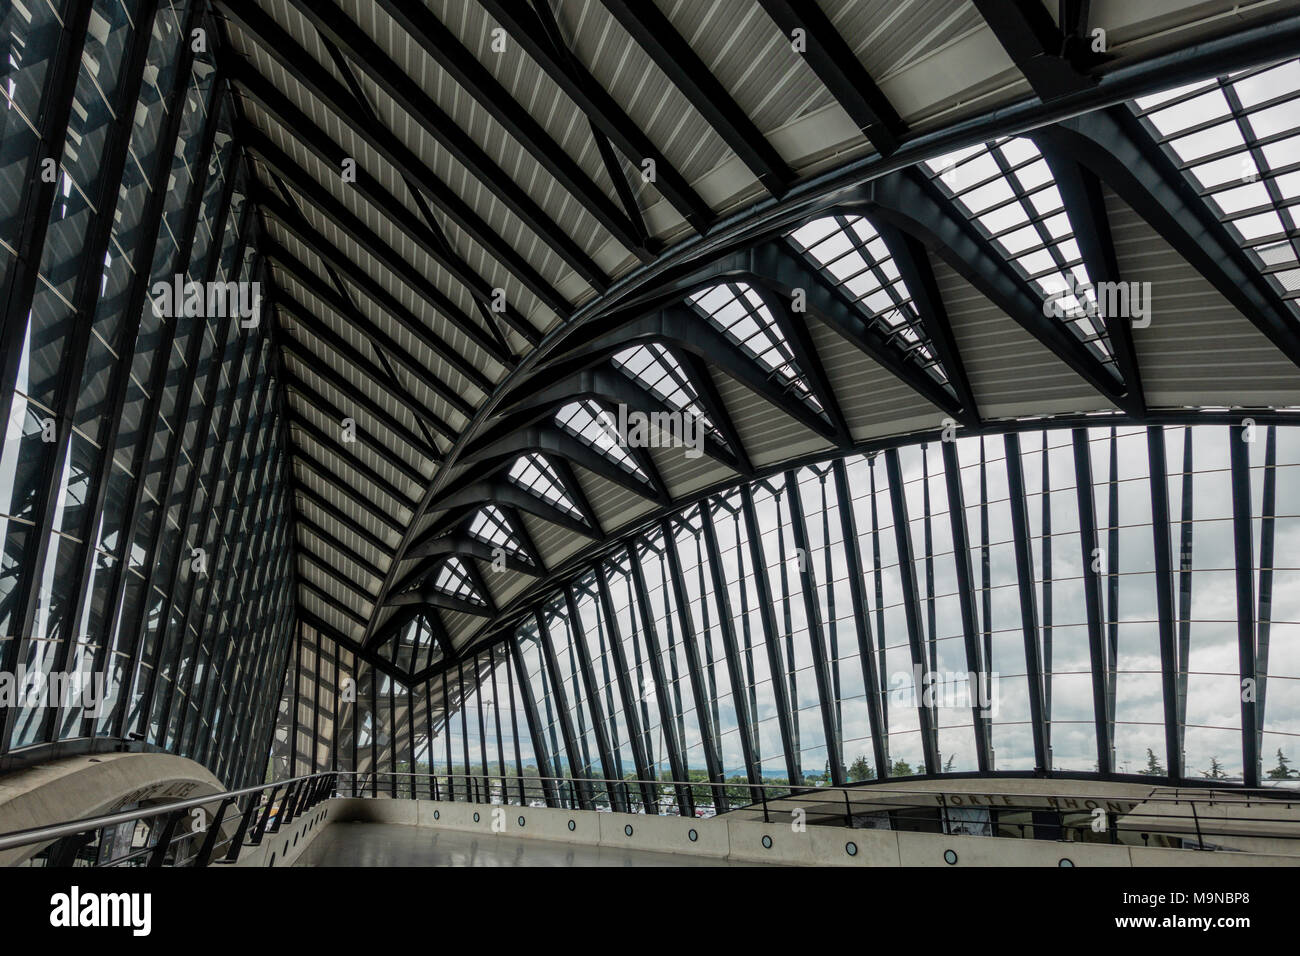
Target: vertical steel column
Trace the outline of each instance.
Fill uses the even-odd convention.
[[[1102,627],[1101,584],[1097,562],[1100,549],[1098,541],[1090,450],[1087,429],[1077,428],[1072,430],[1073,453],[1080,534],[1080,554],[1083,572],[1085,604],[1087,621],[1098,772],[1106,776],[1112,772],[1113,722],[1106,693],[1106,660]]]
[[[578,759],[580,752],[570,710],[553,644],[540,612],[535,610],[533,614],[544,658],[544,664],[550,675],[549,685],[554,696],[565,745],[569,758],[570,775],[574,780],[580,809],[595,809],[588,787],[578,779],[586,776],[584,765]]]
[[[1148,463],[1152,505],[1152,530],[1154,546],[1159,649],[1161,661],[1161,679],[1167,766],[1168,777],[1175,782],[1183,777],[1182,759],[1177,720],[1177,666],[1174,627],[1173,586],[1168,491],[1168,475],[1163,425],[1147,427]]]
[[[615,663],[615,679],[619,689],[630,744],[637,775],[641,782],[642,799],[650,813],[649,808],[657,804],[657,789],[646,781],[654,780],[654,772],[647,755],[642,721],[637,711],[637,700],[632,691],[632,672],[629,668],[618,622],[605,573],[610,569],[606,565],[597,569],[596,578],[598,593],[608,626],[611,653]]]
[[[992,702],[993,675],[992,628],[992,576],[987,457],[984,438],[980,437],[979,463],[980,495],[981,612],[982,620],[981,643],[983,658],[986,670],[983,680],[983,695],[985,700]],[[996,750],[992,736],[992,714],[984,716],[985,727],[989,737],[989,764],[991,772],[996,770]]]
[[[873,651],[873,657],[878,666],[879,694],[881,713],[881,743],[884,753],[884,762],[879,772],[881,778],[891,776],[893,764],[890,757],[889,737],[888,676],[884,670],[886,658],[884,602],[881,541],[876,476],[877,453],[868,456],[869,494],[871,518],[872,566],[875,598],[876,632],[877,647]]]
[[[485,725],[483,710],[483,702],[482,681],[479,658],[477,654],[473,660],[473,671],[475,683],[475,700],[478,723],[480,750],[480,765],[483,772],[482,782],[484,786],[484,801],[490,803],[490,782],[488,778],[488,761],[487,757]]]
[[[872,745],[877,777],[887,776],[887,756],[884,744],[883,719],[880,706],[877,670],[868,602],[866,598],[858,529],[843,459],[837,459],[832,465],[844,542],[854,623],[863,675]]]
[[[1046,737],[1043,704],[1043,677],[1029,527],[1018,433],[1007,433],[1004,438],[1011,515],[1023,638],[1027,671],[1035,763],[1038,772],[1051,773]]]
[[[734,615],[723,569],[710,502],[706,500],[699,505],[707,560],[720,617],[719,626],[727,659],[743,759],[746,767],[747,781],[752,784],[762,783],[753,745],[754,719],[747,704],[743,674],[734,627]]]
[[[958,597],[967,665],[970,672],[969,686],[972,697],[972,716],[978,768],[983,774],[991,771],[991,765],[987,719],[981,701],[987,664],[983,661],[977,634],[978,626],[974,603],[974,588],[970,548],[965,517],[966,513],[960,466],[955,441],[944,441],[941,448],[947,495],[958,590]]]
[[[432,678],[424,683],[424,694],[426,705],[426,729],[428,748],[429,781],[428,785],[429,799],[434,800],[441,799],[441,793],[437,783],[437,778],[435,754],[435,738],[433,717]]]
[[[642,569],[634,541],[628,548],[629,566],[647,645],[647,652],[652,678],[655,684],[655,698],[658,705],[665,746],[668,752],[670,768],[674,780],[684,782],[686,778],[685,766],[679,749],[676,735],[672,730],[674,717],[667,691],[667,682],[664,675],[657,632],[651,615],[649,599]],[[694,816],[693,797],[689,787],[678,785],[676,789],[679,811],[684,816]]]
[[[1255,620],[1250,467],[1248,435],[1253,439],[1253,425],[1230,425],[1229,437],[1231,476],[1238,646],[1241,708],[1241,726],[1244,784],[1248,787],[1258,787],[1260,778],[1260,744],[1257,699],[1259,680],[1255,640]]]
[[[1176,725],[1178,732],[1178,754],[1185,754],[1185,740],[1188,670],[1190,652],[1194,533],[1194,493],[1195,489],[1192,427],[1184,427],[1183,432],[1183,449],[1181,495],[1181,525],[1178,582],[1179,600],[1177,622],[1176,671]]]
[[[921,642],[921,627],[919,619],[919,602],[912,545],[899,458],[896,450],[891,448],[885,452],[885,457],[900,573],[904,599],[904,609],[914,673],[920,679],[914,688],[922,738],[926,773],[935,774],[940,772],[932,707],[924,702],[925,688],[929,682],[926,676],[926,663]]]
[[[377,797],[379,768],[378,759],[379,714],[378,709],[378,670],[372,665],[369,671],[370,683],[371,730],[370,751],[371,773],[371,797]]]
[[[527,804],[524,785],[524,772],[519,744],[520,740],[517,715],[513,656],[509,651],[507,642],[504,657],[506,667],[507,687],[511,702],[510,713],[517,787],[521,807]]]
[[[700,664],[698,644],[675,539],[669,519],[662,519],[661,526],[664,538],[664,547],[669,566],[671,587],[681,623],[683,647],[686,653],[688,671],[695,701],[696,716],[699,722],[707,773],[717,786],[713,787],[715,805],[720,813],[729,808],[721,765],[717,732],[709,708],[710,700]]]
[[[302,661],[302,636],[300,631],[294,638],[294,661],[292,687],[291,716],[291,728],[289,744],[290,753],[289,774],[290,779],[298,776],[297,744],[299,729],[299,700],[300,680]]]
[[[1258,610],[1256,624],[1256,648],[1255,671],[1257,679],[1256,692],[1256,751],[1262,759],[1262,738],[1266,717],[1266,694],[1269,663],[1270,628],[1271,629],[1276,501],[1276,426],[1268,425],[1267,430],[1265,457],[1265,468],[1263,476],[1260,541]]]
[[[556,807],[560,805],[553,779],[554,773],[549,757],[543,733],[517,636],[512,636],[509,640],[509,645],[520,692],[520,698],[525,708],[525,716],[534,745],[534,754],[541,780],[543,793],[548,807]]]
[[[1042,585],[1041,634],[1043,678],[1044,737],[1049,766],[1053,756],[1052,734],[1053,616],[1053,592],[1052,533],[1050,496],[1051,492],[1047,434],[1045,430],[1042,434],[1040,473],[1042,548]]]
[[[461,747],[464,773],[464,781],[467,799],[477,801],[477,795],[473,786],[468,743],[468,723],[466,713],[466,694],[462,661],[458,660],[456,664],[456,677],[458,692],[458,708],[457,712],[460,720],[461,738],[462,743]]]
[[[803,558],[799,561],[799,572],[807,622],[808,637],[813,653],[814,674],[816,680],[833,786],[843,786],[845,782],[845,770],[839,728],[832,714],[832,690],[825,647],[823,640],[824,624],[818,599],[812,557],[799,490],[796,471],[785,471],[785,489],[790,509],[791,528],[796,546]],[[833,581],[827,581],[827,588],[833,588]],[[824,542],[824,546],[829,548],[829,542]]]
[[[508,803],[508,788],[506,784],[506,770],[505,747],[500,714],[500,693],[497,678],[497,671],[499,664],[494,646],[488,646],[487,652],[489,660],[492,694],[492,700],[493,720],[496,733],[497,744],[498,770],[502,780],[502,801]]]
[[[1119,523],[1118,465],[1117,432],[1113,426],[1109,433],[1108,454],[1108,517],[1107,556],[1107,639],[1106,643],[1107,659],[1106,681],[1107,691],[1107,713],[1110,719],[1109,738],[1111,743],[1110,760],[1113,770],[1116,764],[1114,739],[1115,729],[1118,658],[1119,606]]]
[[[781,736],[789,783],[793,785],[798,781],[797,765],[790,725],[792,719],[790,705],[782,675],[782,668],[777,644],[778,632],[766,561],[762,547],[760,526],[756,514],[751,483],[746,482],[741,487],[742,506],[746,535],[749,545],[755,585],[758,592],[760,617],[763,625],[765,646],[768,654],[771,682],[778,713],[777,718]]]
[[[588,704],[591,714],[608,796],[615,812],[627,812],[619,789],[608,782],[618,779],[615,762],[611,748],[605,712],[599,697],[599,691],[591,662],[591,652],[571,588],[564,585],[563,592],[572,636],[578,647],[578,661],[582,682],[586,689]]]
[[[451,743],[452,730],[451,725],[451,706],[448,670],[443,671],[441,678],[443,701],[444,750],[447,772],[447,799],[455,801],[455,789],[454,766]]]

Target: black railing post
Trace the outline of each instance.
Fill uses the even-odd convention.
[[[258,806],[257,796],[253,796],[241,817],[241,821],[223,861],[227,863],[232,863],[236,862],[248,833]]]
[[[212,822],[208,826],[207,832],[199,851],[195,857],[192,866],[200,868],[205,867],[209,864],[225,815],[230,806],[235,803],[235,798],[229,797],[221,802]]]
[[[148,867],[160,867],[163,863],[177,825],[184,812],[183,810],[174,810],[166,816],[164,826],[150,855]]]

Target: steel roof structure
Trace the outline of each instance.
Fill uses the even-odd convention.
[[[230,471],[250,511],[219,538],[251,569],[225,586],[232,615],[244,588],[277,581],[263,673],[240,678],[247,703],[269,690],[303,627],[412,692],[444,698],[447,674],[495,666],[491,648],[526,626],[579,575],[675,522],[705,499],[812,464],[953,434],[966,438],[1047,428],[1291,421],[1300,386],[1300,2],[956,0],[654,0],[111,0],[39,1],[54,39],[81,31],[118,57],[100,83],[112,142],[100,193],[69,174],[92,208],[92,260],[66,294],[74,312],[94,317],[100,248],[132,261],[123,314],[142,308],[153,276],[196,270],[209,219],[236,222],[226,263],[210,257],[209,279],[260,278],[263,325],[245,335],[233,323],[193,335],[148,318],[126,345],[106,334],[105,420],[131,436],[181,409],[208,410],[197,433],[225,435],[219,412],[239,395],[259,470]],[[114,650],[133,674],[158,643],[189,661],[187,621],[165,640],[174,607],[188,617],[182,551],[151,512],[205,460],[170,424],[160,446],[131,438],[124,503],[110,480],[91,479],[90,522],[120,512],[124,529],[142,528],[139,556],[117,544],[106,622],[125,606],[135,615]],[[61,463],[78,442],[81,363],[58,365],[49,400],[27,389],[31,302],[60,279],[43,265],[44,212],[73,188],[41,183],[34,152],[5,136],[5,164],[24,203],[6,209],[5,402],[18,391],[60,421],[31,509],[6,513],[55,534]],[[91,146],[65,93],[77,85],[85,51],[55,39],[32,131],[64,167]],[[52,557],[44,544],[15,558],[5,635],[9,663],[32,657],[48,607],[37,585]],[[177,234],[178,269],[160,269],[153,242],[133,251],[103,201],[145,180],[144,230]],[[154,678],[131,678],[134,698],[88,736],[169,735],[172,701],[155,702]],[[158,159],[131,145],[131,106],[142,83],[160,89]],[[63,618],[71,630],[94,599],[95,548],[69,525],[77,592]],[[20,713],[9,709],[3,750],[71,737],[48,724],[13,737]],[[215,487],[180,500],[175,526],[196,527]],[[619,416],[657,417],[639,444],[613,434]],[[94,351],[90,323],[55,343],[62,355]],[[149,52],[163,28],[180,52],[159,71]],[[212,349],[230,347],[231,375],[201,372]],[[181,154],[197,188],[178,190],[168,142]],[[145,340],[177,361],[131,365]],[[204,92],[205,124],[185,105],[187,81]],[[270,719],[228,748],[254,754]],[[204,643],[223,630],[220,596]]]

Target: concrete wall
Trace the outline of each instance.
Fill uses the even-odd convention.
[[[276,867],[291,866],[330,823],[340,800],[328,800],[316,805],[275,832],[266,834],[260,844],[254,847],[246,846],[242,848],[238,859],[232,867]],[[221,867],[220,862],[214,862],[214,866]]]
[[[330,822],[366,822],[398,824],[563,843],[625,847],[648,851],[707,856],[742,863],[854,866],[1234,866],[1300,866],[1300,858],[1279,855],[1192,851],[1188,850],[815,826],[797,832],[787,823],[765,823],[730,815],[701,819],[542,808],[480,805],[422,800],[341,798],[327,801]],[[955,862],[948,862],[947,850],[955,854]]]
[[[209,770],[192,760],[168,753],[108,753],[64,758],[41,764],[0,777],[0,834],[62,823],[116,811],[130,804],[190,798],[223,792],[225,788]],[[42,848],[43,843],[0,852],[0,866],[11,866],[23,862]],[[215,803],[206,808],[212,813],[217,808]]]

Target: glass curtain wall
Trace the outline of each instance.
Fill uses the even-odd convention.
[[[45,744],[80,740],[87,749],[124,739],[194,757],[234,787],[261,774],[276,718],[273,703],[295,633],[285,435],[277,415],[278,369],[261,315],[216,308],[160,305],[158,285],[260,283],[263,273],[246,196],[247,172],[232,140],[235,102],[213,58],[216,22],[203,0],[37,0],[0,11],[4,80],[0,85],[0,295],[6,304],[0,354],[0,417],[6,426],[0,456],[0,670],[33,692],[0,705],[0,761],[15,763]]]
[[[1286,586],[1300,574],[1300,427],[1249,424],[1049,429],[913,444],[801,467],[709,497],[621,542],[529,610],[507,636],[447,665],[416,692],[426,697],[417,743],[443,797],[570,806],[709,814],[749,802],[752,783],[782,789],[958,773],[1100,774],[1251,785],[1295,785],[1300,705],[1300,590]]]

